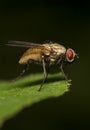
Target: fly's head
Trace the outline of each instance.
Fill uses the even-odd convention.
[[[75,57],[80,58],[78,56],[73,49],[69,48],[68,50],[67,48],[66,55],[66,60],[70,63],[74,61]]]

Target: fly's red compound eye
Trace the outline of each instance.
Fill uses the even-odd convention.
[[[74,50],[70,49],[68,49],[66,55],[67,60],[68,62],[72,62],[74,60],[75,54]]]
[[[70,61],[71,59],[72,61],[73,55],[73,54],[72,50],[68,50],[67,55]]]

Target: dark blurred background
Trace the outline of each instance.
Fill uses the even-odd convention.
[[[78,53],[79,57],[73,64],[67,67],[67,71],[69,76],[73,81],[72,82],[73,85],[71,86],[70,91],[59,98],[55,98],[43,101],[39,103],[25,109],[14,117],[6,122],[1,130],[12,129],[51,129],[58,129],[62,130],[67,129],[77,129],[89,127],[90,109],[90,87],[89,83],[90,77],[89,79],[90,65],[90,9],[88,1],[83,1],[80,3],[76,1],[71,2],[59,1],[35,0],[31,1],[25,0],[4,0],[0,2],[0,43],[6,43],[10,40],[18,40],[35,42],[39,43],[43,43],[43,41],[48,40],[55,41],[59,43],[63,43],[66,47],[70,47],[74,49]],[[25,50],[26,49],[20,48],[14,48],[10,47],[0,46],[0,79],[2,80],[10,79],[16,77],[21,71],[24,68],[17,63],[20,57]],[[37,72],[34,67],[32,73]]]

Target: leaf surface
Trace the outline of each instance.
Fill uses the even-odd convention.
[[[47,82],[44,84],[41,90],[42,91],[38,91],[39,88],[42,81],[43,75],[41,74],[34,74],[23,78],[19,80],[14,82],[10,82],[0,81],[0,124],[2,125],[5,120],[13,116],[24,108],[31,105],[35,103],[37,103],[45,99],[51,98],[53,97],[57,97],[62,95],[69,90],[67,84],[66,79],[65,81],[62,75],[63,74],[57,74],[49,75],[48,78]]]

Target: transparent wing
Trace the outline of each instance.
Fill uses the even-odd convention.
[[[5,45],[16,47],[24,47],[28,48],[33,47],[39,47],[43,45],[35,43],[30,42],[20,41],[8,41],[8,44]]]

